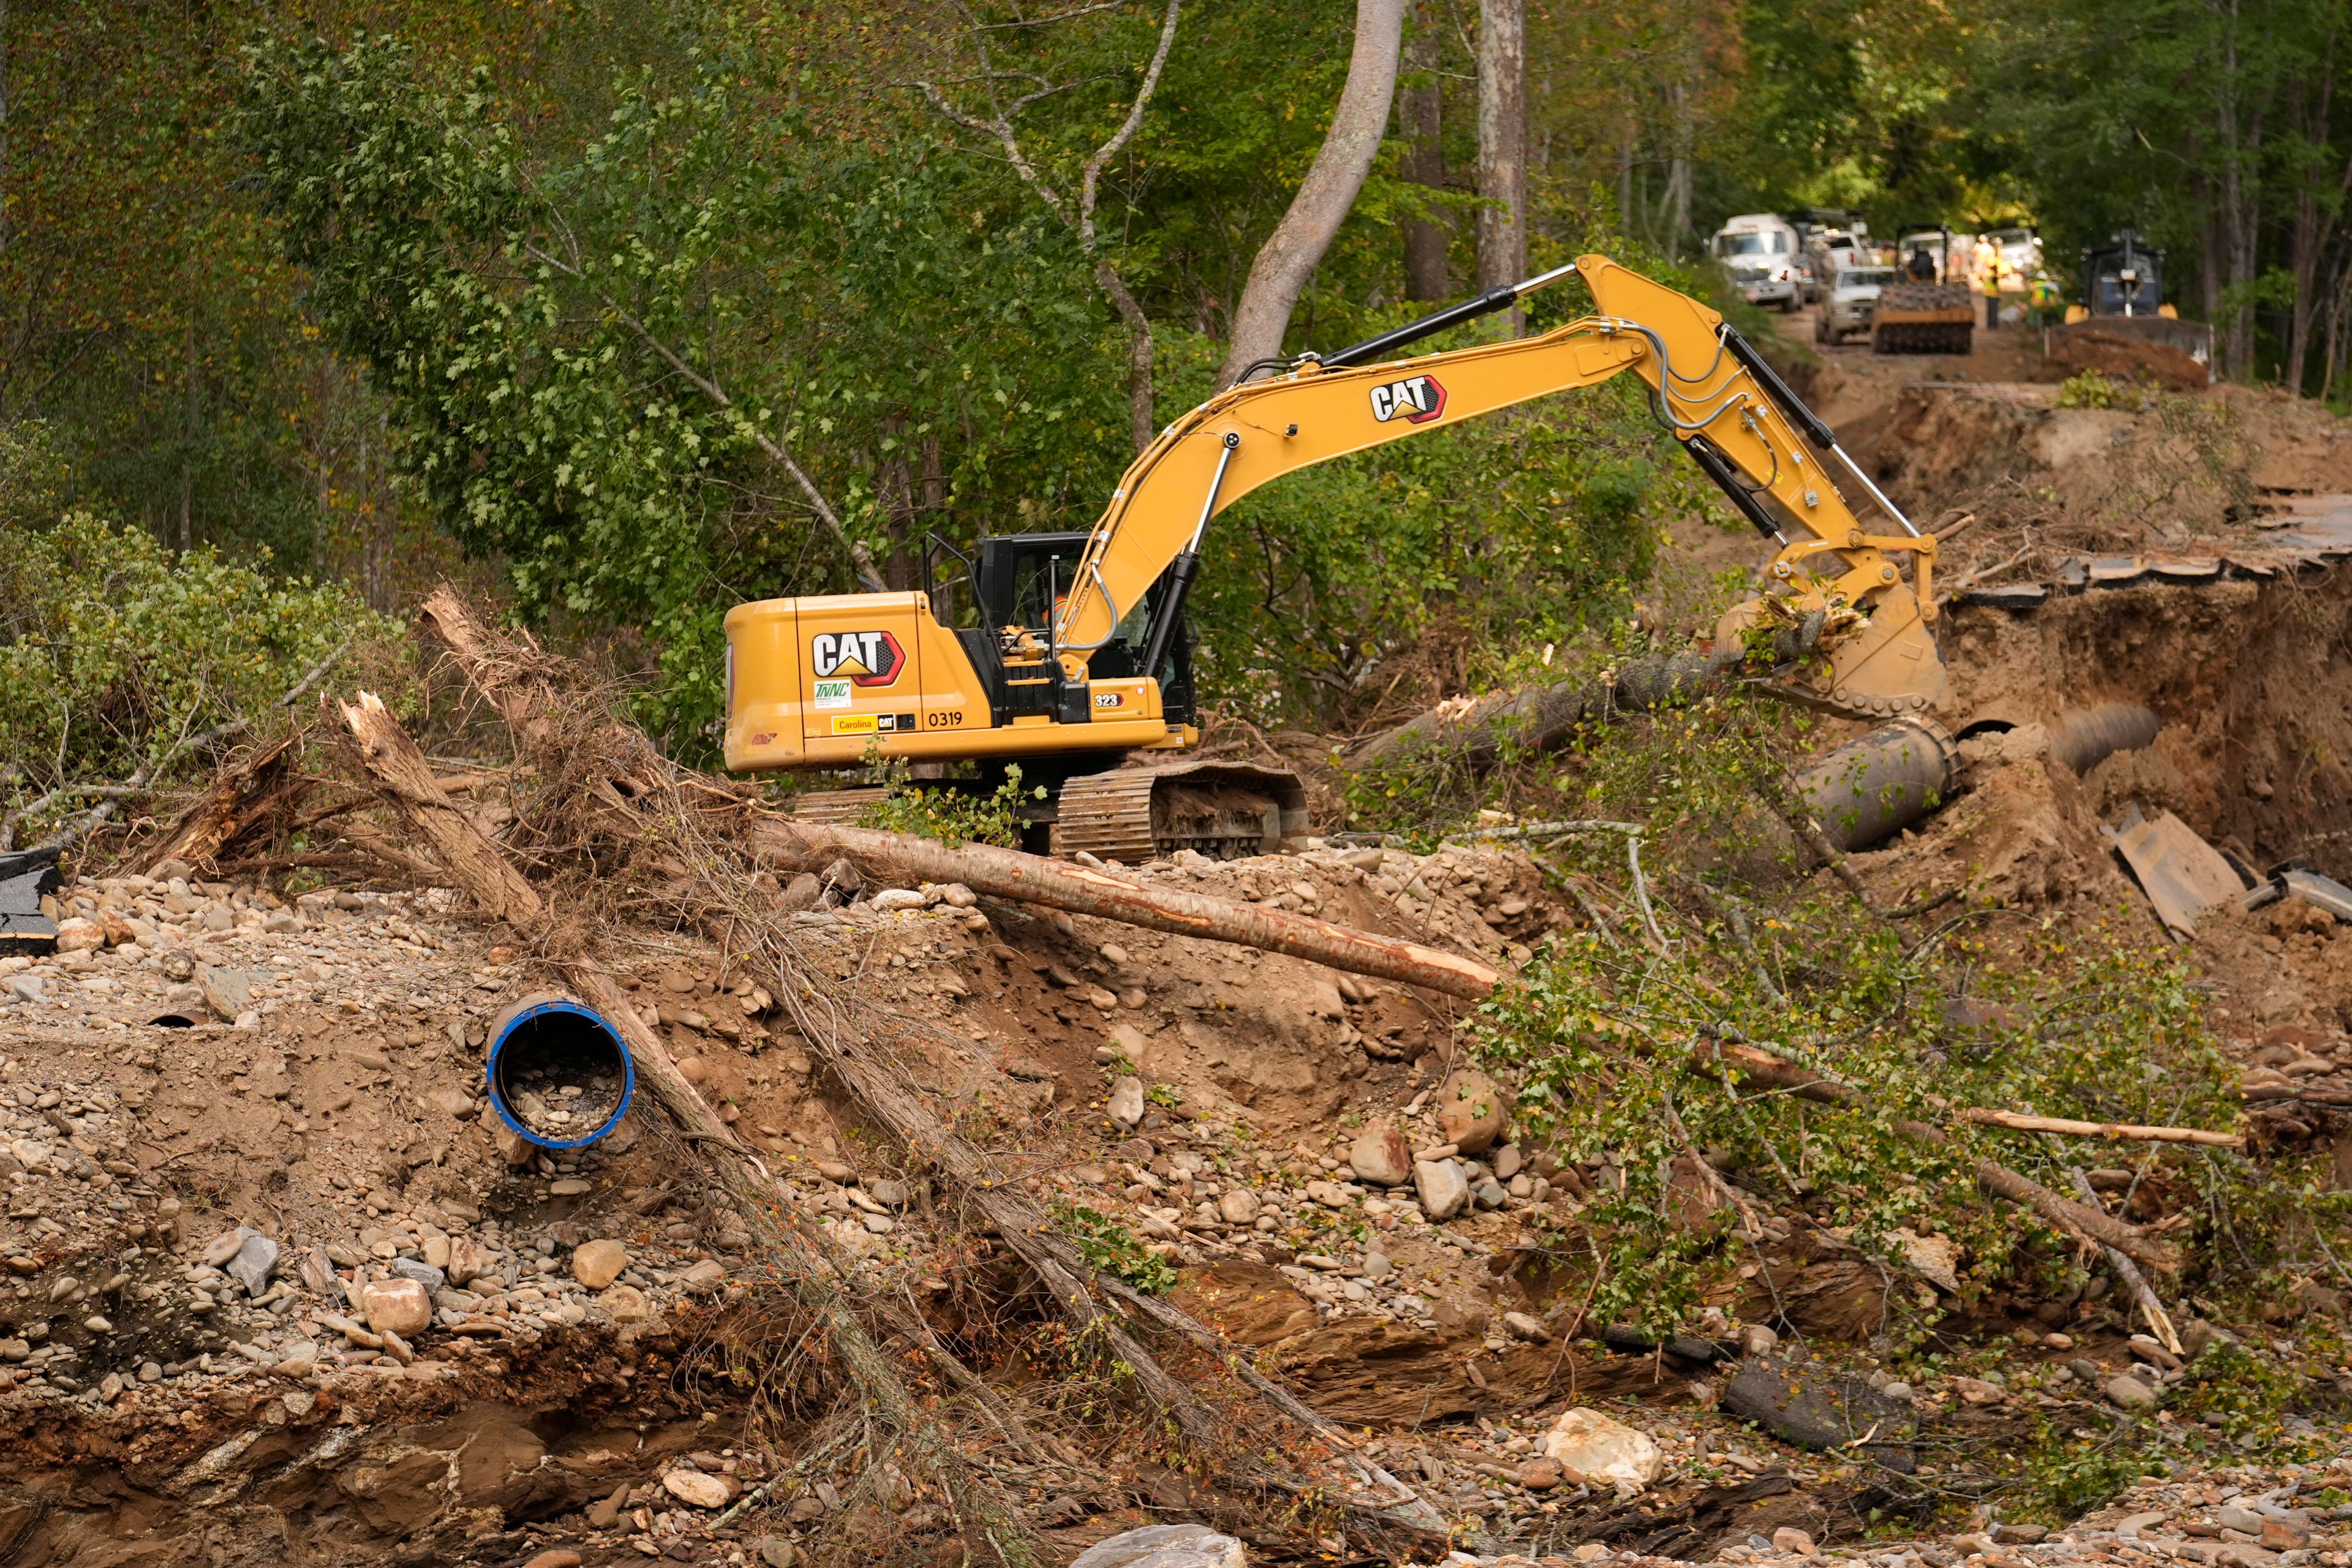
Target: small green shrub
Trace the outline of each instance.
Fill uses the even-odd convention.
[[[1092,1267],[1149,1294],[1163,1294],[1177,1283],[1178,1276],[1172,1265],[1150,1251],[1127,1228],[1093,1209],[1079,1205],[1057,1205],[1054,1212],[1057,1226],[1075,1241],[1082,1257]]]
[[[188,740],[237,719],[258,724],[304,676],[347,643],[391,637],[398,629],[341,587],[280,580],[204,549],[176,557],[148,534],[81,511],[45,524],[19,513],[0,516],[0,810],[18,808],[59,786],[129,779],[144,768],[158,784],[195,761],[185,752]],[[22,831],[89,802],[56,801]]]
[[[2143,406],[2144,397],[2140,390],[2128,383],[2113,380],[2095,368],[2088,368],[2063,381],[2054,403],[2060,408],[2136,410]]]
[[[869,779],[887,786],[891,793],[864,808],[856,818],[860,826],[932,838],[952,848],[971,842],[1017,848],[1021,841],[1020,810],[1025,799],[1044,800],[1047,793],[1043,785],[1024,793],[1019,764],[1009,764],[1004,781],[993,791],[983,795],[964,788],[921,788],[910,781],[908,764],[902,759],[883,757],[870,746],[864,762]]]

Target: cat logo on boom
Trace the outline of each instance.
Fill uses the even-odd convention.
[[[860,688],[887,687],[894,683],[906,662],[902,647],[893,634],[886,630],[814,634],[812,643],[812,666],[816,678],[845,677]]]
[[[1421,374],[1391,384],[1371,387],[1370,395],[1375,420],[1384,423],[1401,416],[1416,426],[1441,417],[1446,404],[1446,390],[1433,375]]]

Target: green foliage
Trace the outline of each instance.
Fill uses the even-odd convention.
[[[49,524],[65,511],[71,481],[72,461],[51,426],[36,420],[0,425],[0,527],[26,528]]]
[[[397,626],[373,615],[340,587],[276,578],[258,567],[229,563],[207,548],[176,558],[142,531],[76,511],[48,527],[0,516],[0,807],[17,806],[60,785],[128,779],[144,769],[158,784],[171,779],[190,739],[241,719],[262,730],[279,698],[347,641],[396,636]],[[57,801],[35,821],[61,815],[76,802]]]
[[[2112,408],[2136,409],[2141,406],[2142,397],[2138,390],[2128,384],[2113,381],[2095,367],[2086,369],[2062,381],[2054,404],[2060,408],[2107,409]]]
[[[677,95],[625,83],[606,130],[563,163],[530,156],[484,73],[459,94],[430,87],[411,50],[392,39],[361,38],[348,47],[261,46],[239,121],[289,256],[312,279],[309,304],[338,349],[368,367],[399,410],[406,434],[397,458],[439,521],[469,552],[503,560],[520,615],[641,626],[658,650],[662,677],[646,715],[690,750],[699,744],[720,703],[720,617],[735,599],[849,585],[845,559],[772,453],[798,447],[855,534],[907,581],[914,550],[913,465],[938,469],[950,508],[1003,482],[1038,513],[1071,490],[1092,501],[1107,489],[1103,383],[1087,375],[1104,327],[1058,230],[1039,216],[1003,225],[964,175],[825,150],[735,107],[725,72],[706,68]]]
[[[1026,801],[1045,799],[1047,792],[1041,784],[1024,792],[1019,764],[1007,764],[1005,777],[992,793],[982,794],[952,782],[924,787],[910,781],[908,763],[903,759],[883,757],[870,745],[864,763],[869,782],[887,785],[890,792],[858,813],[859,826],[879,830],[906,833],[934,839],[951,848],[971,841],[1017,849],[1021,842],[1021,813]]]
[[[1179,1281],[1175,1267],[1150,1250],[1125,1226],[1092,1209],[1081,1205],[1059,1205],[1052,1211],[1056,1227],[1076,1244],[1084,1260],[1091,1267],[1149,1294],[1163,1294]]]
[[[1733,697],[1599,732],[1571,764],[1591,816],[1646,820],[1646,892],[1666,913],[1664,952],[1654,951],[1635,910],[1623,836],[1593,833],[1557,847],[1556,869],[1618,905],[1622,921],[1560,939],[1528,971],[1525,985],[1487,1005],[1481,1052],[1522,1084],[1516,1115],[1533,1135],[1603,1174],[1586,1215],[1604,1258],[1591,1311],[1595,1321],[1676,1327],[1706,1284],[1742,1258],[1693,1155],[1868,1252],[1901,1258],[1906,1238],[1944,1236],[1961,1252],[1963,1293],[1972,1295],[2008,1268],[2019,1226],[2039,1223],[1975,1195],[1973,1163],[1991,1155],[2054,1187],[2068,1184],[2056,1151],[1951,1121],[1952,1106],[1998,1106],[2092,1120],[2225,1124],[2236,1115],[2185,966],[2120,942],[2077,949],[2011,922],[1996,942],[1966,913],[1911,941],[1838,891],[1816,894],[1788,874],[1794,847],[1771,808],[1792,720]],[[1740,1093],[1721,1075],[1691,1072],[1692,1057],[1723,1039],[1749,1041],[1863,1091],[1851,1106]],[[1990,1024],[1952,1025],[1947,1004],[1965,994]],[[1942,1144],[1906,1136],[1906,1121],[1947,1127]]]

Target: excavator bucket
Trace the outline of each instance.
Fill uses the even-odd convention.
[[[1783,674],[1768,688],[1775,694],[1814,709],[1866,721],[1925,713],[1943,698],[1948,679],[1937,646],[1909,584],[1899,583],[1877,596],[1866,619],[1851,612],[1833,613],[1816,656]],[[1815,595],[1799,595],[1781,599],[1773,606],[1755,598],[1734,606],[1719,620],[1716,634],[1718,645],[1739,638],[1769,618],[1786,622],[1819,605],[1808,603]]]

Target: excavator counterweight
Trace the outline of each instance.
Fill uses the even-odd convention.
[[[1763,595],[1727,614],[1716,636],[1739,638],[1821,616],[1818,660],[1775,673],[1769,689],[1793,700],[1866,719],[1923,714],[1943,692],[1944,669],[1931,633],[1933,540],[1920,536],[1768,364],[1715,310],[1604,258],[1591,255],[1527,283],[1488,293],[1327,357],[1307,355],[1215,395],[1174,422],[1132,463],[1090,531],[985,538],[969,568],[974,626],[948,627],[921,592],[768,600],[737,606],[728,616],[727,764],[740,771],[850,768],[873,751],[915,762],[974,763],[990,777],[1014,763],[1047,796],[1033,815],[1038,847],[1128,859],[1192,847],[1218,856],[1255,853],[1305,830],[1304,790],[1286,769],[1158,760],[1198,743],[1185,601],[1215,515],[1245,494],[1297,469],[1629,372],[1647,384],[1653,412],[1747,519],[1777,545]],[[1599,312],[1538,335],[1400,360],[1385,357],[1432,332],[1507,305],[1571,273],[1583,278]],[[1866,492],[1890,526],[1865,530],[1846,500],[1841,480]]]

